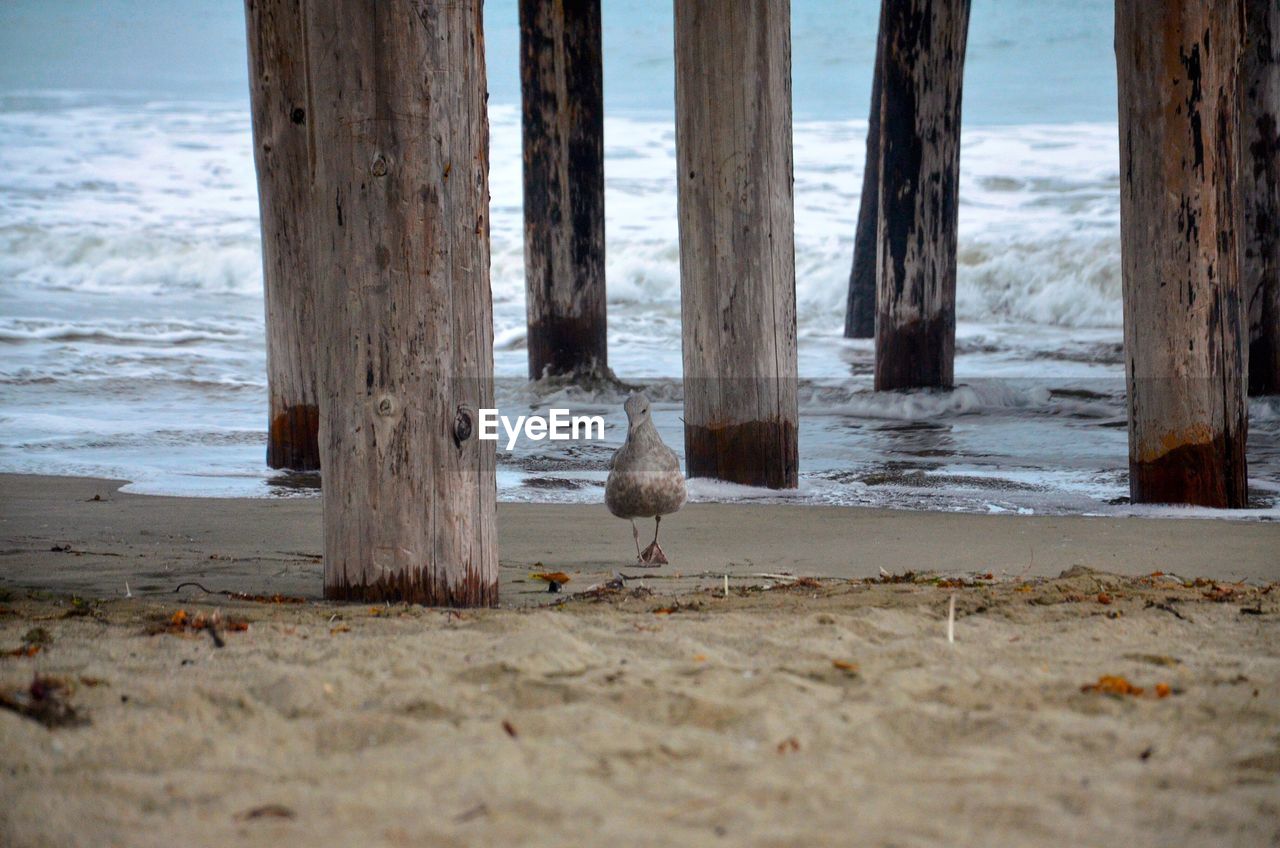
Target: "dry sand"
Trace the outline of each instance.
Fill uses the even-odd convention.
[[[672,520],[666,550],[682,562],[616,590],[552,597],[523,581],[535,560],[571,571],[570,591],[607,577],[617,548],[625,560],[630,530],[585,508],[504,506],[501,512],[506,609],[455,613],[417,608],[243,602],[171,586],[196,574],[212,589],[317,594],[317,503],[192,501],[121,496],[106,482],[0,477],[0,650],[35,654],[0,658],[0,699],[30,706],[33,676],[65,685],[53,697],[89,723],[50,729],[7,708],[0,711],[0,845],[998,845],[1280,845],[1280,614],[1276,525],[1219,522],[1000,518],[777,507],[694,507]],[[958,587],[925,575],[906,582],[860,579],[881,568],[993,572]],[[220,638],[168,624],[177,610],[220,618]],[[1121,695],[1080,690],[1103,675],[1122,675],[1144,693]],[[750,575],[783,570],[826,578],[800,581]],[[947,603],[956,597],[955,644],[946,642]],[[689,576],[699,571],[735,574],[728,598],[720,576]],[[136,597],[119,599],[126,574]]]

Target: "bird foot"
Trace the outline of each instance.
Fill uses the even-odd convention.
[[[652,567],[656,567],[670,563],[664,552],[658,543],[654,541],[638,556],[638,565]]]

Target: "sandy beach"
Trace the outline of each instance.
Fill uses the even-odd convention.
[[[0,699],[0,843],[14,846],[225,844],[507,845],[638,844],[864,845],[1009,844],[1264,845],[1280,841],[1280,596],[1274,590],[1280,527],[1269,523],[964,516],[780,507],[693,505],[663,527],[672,566],[648,572],[628,567],[629,528],[595,507],[501,505],[504,609],[461,612],[320,602],[318,501],[189,500],[122,495],[113,481],[0,477]],[[572,576],[558,596],[528,577],[538,562]],[[239,601],[218,592],[289,596],[270,602]],[[630,577],[619,590],[600,586],[620,569]],[[954,644],[946,636],[950,598],[955,602]]]

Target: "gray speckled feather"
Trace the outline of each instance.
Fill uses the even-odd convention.
[[[637,394],[628,399],[625,405],[629,423],[627,438],[611,459],[604,501],[613,515],[626,519],[666,515],[678,511],[686,500],[685,482],[677,455],[663,443],[649,414],[649,401],[643,394]]]

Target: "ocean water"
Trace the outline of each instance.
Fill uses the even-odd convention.
[[[840,338],[859,193],[877,3],[793,0],[797,289],[801,387],[801,488],[781,495],[694,480],[694,498],[791,500],[951,510],[1068,513],[1166,512],[1206,516],[1207,511],[1141,509],[1127,505],[1126,439],[1121,341],[1118,167],[1110,3],[1039,0],[974,0],[966,83],[961,188],[956,389],[948,392],[873,393],[871,342]],[[314,496],[314,480],[270,473],[264,466],[266,398],[259,236],[245,74],[243,22],[239,3],[12,0],[0,9],[0,471],[120,476],[136,491],[212,495]],[[607,240],[611,365],[620,378],[649,390],[667,443],[682,449],[679,292],[669,3],[617,4],[605,1]],[[527,443],[499,453],[499,495],[508,500],[599,500],[609,451],[622,439],[621,394],[528,384],[525,371],[519,115],[514,1],[486,4],[492,135],[491,162],[493,285],[499,407],[509,415],[560,407],[608,417],[606,444]],[[1252,400],[1249,452],[1254,509],[1237,513],[1262,518],[1280,515],[1280,401]]]

